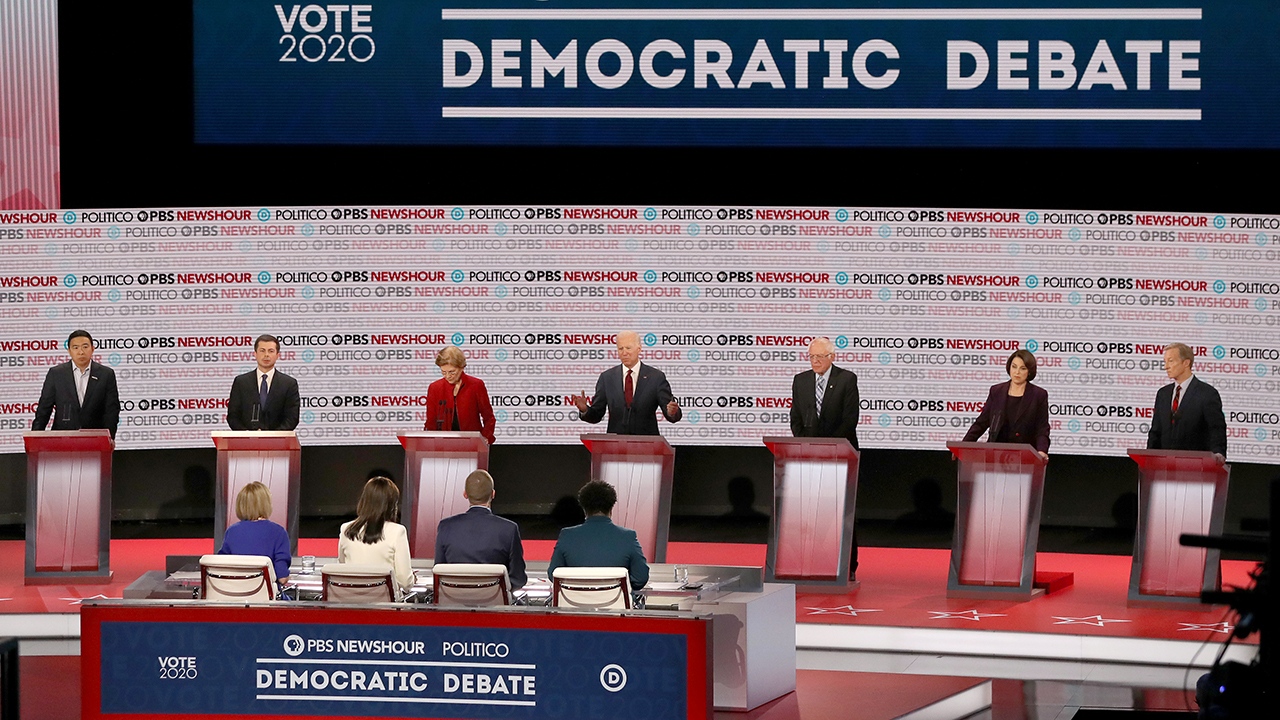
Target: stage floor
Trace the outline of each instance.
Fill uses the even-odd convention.
[[[788,720],[841,717],[889,720],[931,708],[919,717],[960,717],[1002,704],[1025,708],[1011,717],[1071,717],[1064,708],[1088,706],[1090,697],[1101,706],[1185,709],[1189,700],[1184,690],[1207,667],[1232,628],[1232,617],[1224,606],[1210,612],[1129,608],[1126,604],[1130,557],[1043,553],[1038,556],[1038,570],[1075,572],[1074,586],[1024,602],[953,600],[945,596],[949,550],[864,548],[860,552],[859,589],[849,594],[801,594],[797,596],[798,692],[746,714],[719,713],[725,718]],[[120,598],[124,588],[146,571],[163,568],[166,554],[196,555],[213,551],[211,538],[112,541],[113,582],[101,585],[26,586],[22,583],[25,545],[19,541],[0,541],[0,634],[23,636],[23,696],[28,718],[76,717],[70,695],[79,693],[79,605],[87,598]],[[694,564],[763,565],[764,545],[672,542],[668,562]],[[1224,561],[1224,585],[1246,586],[1254,563]],[[337,539],[299,539],[299,554],[335,557]],[[524,543],[528,561],[549,560],[554,542],[531,540]],[[1232,657],[1247,660],[1256,652],[1256,636],[1231,649]],[[1090,683],[1121,692],[1117,697],[1081,690]],[[868,698],[850,707],[849,697]]]

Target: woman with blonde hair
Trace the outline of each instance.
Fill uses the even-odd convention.
[[[415,577],[410,562],[410,554],[405,527],[396,522],[400,492],[394,483],[386,477],[374,477],[367,481],[357,505],[357,518],[341,526],[337,562],[345,563],[379,565],[390,568],[400,588],[406,590],[414,585]]]
[[[485,384],[479,379],[463,372],[467,362],[464,354],[458,347],[451,345],[440,350],[435,361],[443,377],[429,385],[427,397],[427,415],[424,430],[478,431],[492,445],[495,440],[494,425],[495,419]]]
[[[261,482],[254,481],[246,484],[236,496],[236,514],[240,521],[226,529],[218,554],[267,556],[273,560],[277,580],[283,581],[288,578],[291,559],[290,540],[284,528],[268,519],[273,511],[270,490]]]

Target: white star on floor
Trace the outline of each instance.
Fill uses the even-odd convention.
[[[881,609],[855,609],[850,605],[832,608],[812,607],[805,608],[810,611],[809,615],[833,614],[846,615],[853,617],[857,617],[859,613],[881,612]]]
[[[113,598],[100,594],[94,596],[85,598],[58,598],[62,600],[68,601],[73,605],[81,605],[85,600],[106,599],[122,599],[120,598]]]
[[[1224,621],[1217,623],[1190,623],[1180,622],[1179,624],[1183,626],[1178,629],[1178,631],[1206,631],[1222,633],[1229,633],[1233,630],[1233,626]]]
[[[976,621],[986,617],[1000,617],[1007,616],[1004,614],[988,613],[984,614],[974,610],[969,610],[965,611],[928,611],[932,616],[931,620],[948,619],[962,619]]]
[[[1054,616],[1053,619],[1059,621],[1054,623],[1055,625],[1072,624],[1085,624],[1100,627],[1104,627],[1107,622],[1121,622],[1126,623],[1132,621],[1119,619],[1105,619],[1098,615],[1087,617],[1060,617]]]

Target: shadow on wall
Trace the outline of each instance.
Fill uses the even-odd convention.
[[[182,471],[182,494],[161,504],[158,510],[157,517],[161,519],[187,518],[194,519],[213,519],[215,482],[212,472],[203,465],[189,465]]]

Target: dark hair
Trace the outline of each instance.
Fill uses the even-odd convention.
[[[598,514],[609,514],[617,502],[617,494],[613,486],[603,481],[591,481],[580,488],[577,497],[580,505],[587,516]]]
[[[1014,358],[1021,358],[1028,371],[1027,381],[1029,382],[1035,379],[1037,372],[1037,364],[1034,355],[1029,351],[1025,349],[1019,349],[1010,355],[1006,362],[1006,373],[1011,375],[1011,366]]]
[[[278,338],[269,334],[264,334],[255,339],[254,346],[255,353],[260,343],[268,342],[276,344],[277,353],[281,347]]]
[[[393,522],[397,519],[400,491],[392,481],[385,477],[374,477],[366,482],[357,506],[357,519],[350,524],[345,532],[346,537],[351,540],[359,540],[367,544],[373,544],[381,541],[383,528],[386,522]]]
[[[82,329],[77,329],[70,334],[67,341],[68,348],[73,340],[78,337],[84,337],[88,339],[91,345],[95,344],[89,332]]]

